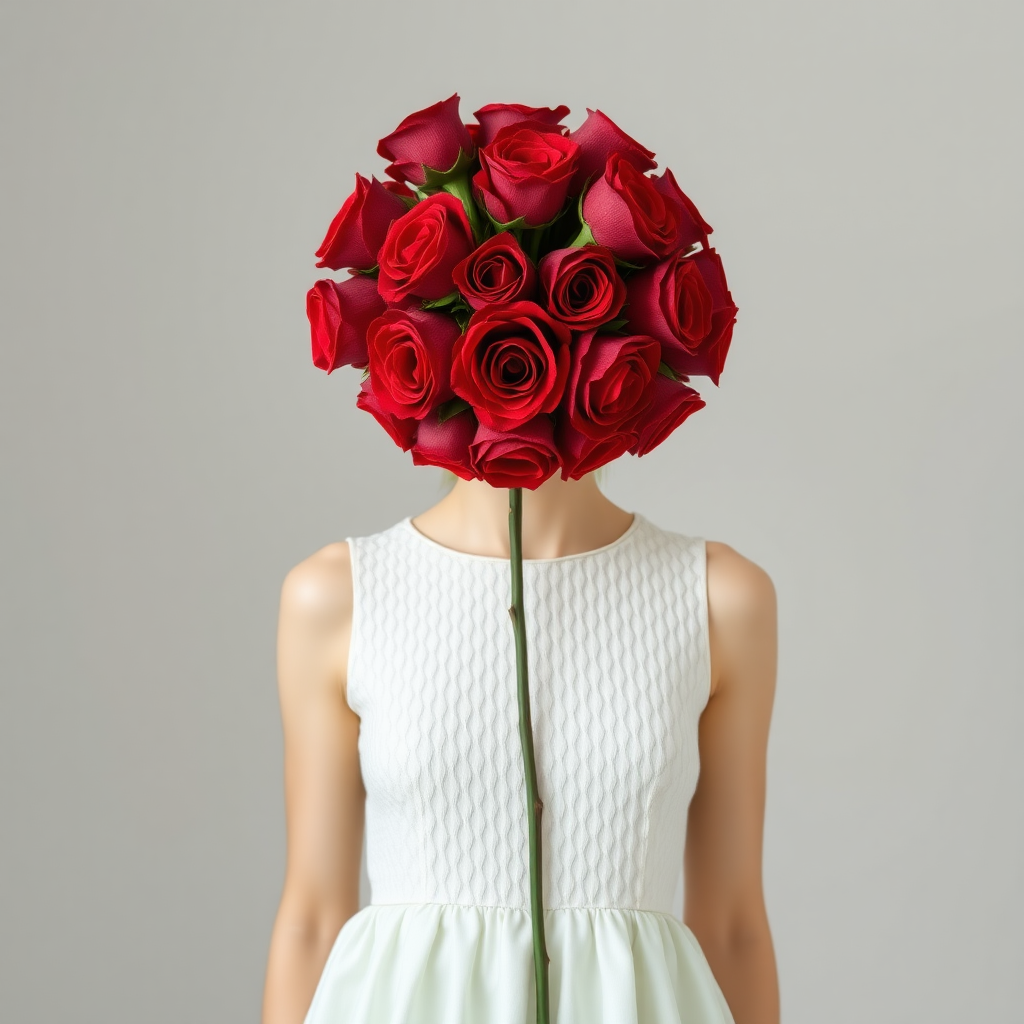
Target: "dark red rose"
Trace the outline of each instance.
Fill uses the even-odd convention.
[[[624,132],[609,118],[600,111],[587,109],[587,118],[580,127],[570,133],[570,138],[580,146],[580,157],[576,173],[570,188],[570,194],[579,194],[583,190],[588,178],[602,176],[609,156],[615,151],[629,159],[642,173],[657,167],[654,154]]]
[[[489,238],[453,269],[454,284],[472,308],[477,309],[494,302],[506,302],[532,298],[536,287],[536,270],[511,232],[502,232]]]
[[[535,227],[552,221],[561,209],[578,162],[578,146],[565,135],[563,129],[538,122],[530,121],[512,124],[500,129],[490,144],[479,150],[481,169],[472,177],[476,199],[497,223],[509,223],[522,217],[526,226]]]
[[[495,430],[513,430],[540,414],[554,411],[563,394],[569,368],[571,331],[531,301],[488,305],[472,314],[465,333],[455,342],[451,380],[454,392],[470,403],[481,423]]]
[[[608,159],[604,174],[593,182],[583,198],[583,216],[597,242],[608,247],[622,260],[634,263],[644,263],[663,258],[679,246],[680,208],[677,202],[659,191],[653,180],[643,175],[627,157],[614,152]]]
[[[419,422],[416,439],[411,450],[413,463],[417,465],[431,465],[447,469],[464,479],[473,479],[478,476],[470,464],[469,446],[475,436],[478,424],[471,410],[464,410],[440,423],[436,408]]]
[[[737,310],[727,286],[721,259],[713,248],[688,256],[678,252],[665,261],[637,273],[629,279],[627,314],[630,329],[650,334],[661,342],[663,360],[679,374],[707,375],[717,387],[730,343]]]
[[[407,201],[405,205],[407,209],[416,202],[416,195],[407,185],[402,182],[391,180],[382,183],[384,188],[392,194],[400,197]]]
[[[599,245],[577,247],[555,250],[549,253],[541,260],[539,271],[542,296],[549,313],[578,331],[596,327],[615,318],[626,298],[626,284],[617,269],[613,255],[609,249]]]
[[[623,455],[637,442],[637,434],[630,432],[617,432],[599,440],[591,438],[575,429],[566,419],[559,423],[557,430],[557,441],[562,469],[561,476],[562,480],[578,479]]]
[[[396,416],[423,419],[431,408],[453,397],[450,382],[453,343],[459,334],[459,327],[453,319],[445,314],[413,309],[390,309],[368,325],[367,342],[371,386],[383,411]]]
[[[341,365],[365,366],[368,360],[366,340],[367,329],[371,321],[384,312],[385,305],[378,292],[374,279],[360,275],[341,282],[326,280],[317,281],[307,294],[306,309],[311,328],[312,356],[313,364],[329,373]]]
[[[549,416],[540,415],[522,424],[513,431],[495,430],[481,423],[473,441],[469,447],[471,466],[476,475],[494,487],[535,489],[556,472],[559,466],[559,458],[553,437],[553,425]]]
[[[641,457],[657,446],[689,416],[706,405],[697,391],[680,381],[673,380],[659,372],[655,378],[651,404],[634,425],[637,436],[636,444],[628,450],[633,454]]]
[[[444,173],[451,170],[459,160],[461,154],[473,155],[473,144],[468,131],[459,114],[459,97],[455,93],[451,97],[406,117],[392,133],[379,141],[377,153],[392,163],[385,169],[388,175],[398,181],[407,181],[419,186],[426,184],[426,169]]]
[[[472,231],[462,203],[450,193],[440,192],[418,203],[396,220],[389,229],[379,254],[380,269],[377,288],[387,302],[394,303],[411,296],[427,300],[440,298],[456,290],[451,276],[453,268],[474,249]]]
[[[377,262],[378,254],[391,223],[403,215],[407,208],[404,202],[374,178],[369,181],[357,173],[355,191],[350,195],[332,221],[327,233],[316,254],[319,259],[316,266],[337,270],[348,267],[361,270],[370,270]]]
[[[390,435],[393,441],[405,451],[409,451],[415,440],[419,421],[413,418],[397,417],[384,411],[381,407],[371,386],[369,377],[362,382],[360,391],[356,400],[356,406],[370,413]]]
[[[555,108],[533,107],[521,104],[489,104],[474,113],[479,124],[469,126],[478,147],[490,145],[499,130],[510,125],[526,121],[530,121],[555,126],[570,112],[568,107],[561,105]]]
[[[675,202],[679,208],[680,229],[679,234],[679,246],[686,249],[698,244],[703,248],[709,247],[708,236],[714,229],[705,221],[691,200],[683,193],[670,169],[666,169],[662,175],[651,177],[655,187],[661,194]]]
[[[617,432],[627,432],[652,401],[652,390],[661,358],[661,347],[655,338],[643,335],[600,334],[592,330],[581,334],[574,342],[563,413],[575,429],[596,441]]]

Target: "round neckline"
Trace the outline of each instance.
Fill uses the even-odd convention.
[[[523,559],[523,565],[561,563],[586,558],[604,553],[620,546],[636,533],[643,518],[639,512],[632,512],[633,519],[624,532],[610,542],[589,550],[557,556]],[[473,561],[508,564],[509,557],[478,554],[449,547],[431,538],[418,529],[413,523],[411,515],[401,520],[399,524],[420,541],[426,545],[446,554]]]

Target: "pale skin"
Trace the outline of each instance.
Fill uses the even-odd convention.
[[[358,909],[365,794],[358,759],[359,719],[347,704],[345,686],[353,597],[348,545],[341,541],[325,547],[292,569],[282,587],[278,637],[278,681],[284,736],[287,861],[283,891],[271,938],[261,1024],[302,1024],[331,947],[342,926]],[[777,638],[775,590],[765,571],[724,543],[707,542],[711,693],[699,724],[700,775],[688,817],[683,920],[696,936],[738,1024],[780,1024],[777,969],[762,887],[762,850],[768,736],[776,682]],[[626,530],[633,516],[603,496],[592,473],[578,482],[552,478],[533,491],[523,491],[523,557],[527,559],[578,553],[612,542]],[[414,527],[443,545],[476,554],[508,557],[508,492],[477,481],[458,481],[446,497],[413,520]]]

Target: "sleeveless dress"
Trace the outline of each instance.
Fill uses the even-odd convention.
[[[520,746],[508,560],[454,551],[420,534],[409,517],[376,534],[349,538],[354,591],[347,699],[360,718],[359,754],[366,795],[366,855],[372,902],[344,923],[324,967],[304,1024],[536,1024],[525,787]],[[695,934],[672,912],[684,847],[687,811],[699,771],[697,726],[710,689],[705,540],[663,530],[638,513],[624,535],[603,547],[575,555],[523,561],[533,728],[542,814],[543,886],[552,1024],[735,1024]]]

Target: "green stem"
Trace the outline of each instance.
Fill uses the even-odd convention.
[[[528,815],[531,904],[538,1024],[549,1024],[548,961],[544,931],[544,912],[542,886],[541,825],[543,803],[539,796],[533,740],[528,674],[527,644],[523,592],[522,543],[522,488],[509,488],[509,527],[512,605],[509,610],[514,629],[520,734],[524,765]]]
[[[479,244],[483,239],[484,231],[479,209],[474,200],[470,183],[467,175],[447,182],[442,186],[444,191],[448,192],[460,200],[467,214],[473,233],[475,242]]]
[[[542,238],[544,233],[544,229],[539,228],[531,230],[528,245],[528,254],[533,263],[537,264],[540,251]]]

